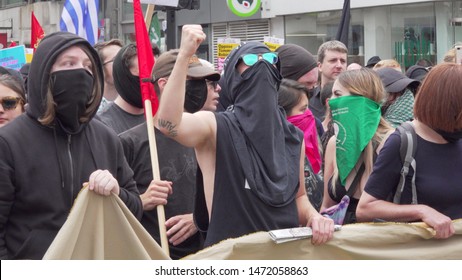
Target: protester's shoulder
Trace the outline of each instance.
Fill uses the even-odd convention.
[[[112,118],[112,117],[116,112],[116,106],[114,102],[110,102],[112,103],[108,104],[103,108],[99,111],[97,113],[97,117],[104,122],[106,122],[104,121]]]
[[[32,131],[26,127],[28,127],[28,117],[24,114],[22,114],[9,123],[0,128],[0,137],[5,139],[8,138],[14,138],[21,135],[24,135],[24,133],[29,133]]]
[[[383,147],[383,149],[387,148],[388,149],[395,149],[400,147],[401,141],[401,136],[399,131],[397,130],[393,132],[392,132],[387,138]]]
[[[91,131],[90,133],[94,133],[99,134],[97,135],[101,137],[112,138],[118,138],[116,132],[111,128],[104,123],[101,119],[97,118],[93,118],[88,124],[89,127]]]
[[[123,141],[129,140],[136,141],[140,141],[148,137],[147,126],[146,122],[142,122],[144,123],[138,125],[123,132],[119,134],[118,133],[119,138]]]

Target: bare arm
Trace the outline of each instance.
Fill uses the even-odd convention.
[[[329,181],[333,175],[336,163],[335,159],[336,157],[336,137],[332,136],[329,140],[326,149],[325,156],[324,179],[324,191],[323,200],[320,211],[322,211],[336,204],[336,202],[330,198],[328,191],[328,187]]]
[[[214,125],[215,119],[213,113],[204,111],[193,114],[183,113],[183,108],[185,97],[185,82],[187,77],[187,73],[189,60],[194,54],[201,43],[205,39],[205,35],[200,25],[185,25],[182,29],[182,36],[180,50],[175,65],[162,94],[160,105],[157,114],[157,124],[160,131],[169,137],[174,139],[184,146],[194,147],[208,140],[214,133]]]
[[[450,218],[444,215],[432,208],[428,206],[420,204],[414,205],[401,205],[382,200],[377,199],[366,192],[363,192],[358,205],[356,213],[358,222],[371,221],[376,218],[384,219],[388,221],[405,222],[421,220],[431,227],[436,231],[436,238],[447,238],[451,236],[456,232]]]
[[[305,146],[303,142],[301,151],[300,162],[299,189],[297,194],[296,201],[299,219],[299,223],[302,225],[305,225],[312,228],[313,232],[312,243],[316,245],[322,244],[332,239],[334,230],[334,223],[332,219],[326,218],[319,214],[311,204],[308,199],[305,188],[304,181],[304,159],[305,155],[304,148]]]

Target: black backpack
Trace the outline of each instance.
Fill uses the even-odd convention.
[[[414,172],[413,173],[411,182],[412,192],[412,200],[411,204],[418,204],[417,198],[416,187],[415,183],[416,169],[415,155],[417,144],[417,138],[415,130],[411,122],[404,122],[397,128],[400,133],[401,138],[400,151],[400,156],[403,163],[400,180],[397,187],[395,194],[393,198],[393,203],[397,204],[401,204],[401,196],[405,186],[406,178],[408,175],[411,166]]]

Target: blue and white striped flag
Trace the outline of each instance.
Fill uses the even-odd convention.
[[[86,39],[93,45],[98,41],[98,20],[99,0],[66,0],[63,9],[60,22],[60,30],[70,32],[80,36]]]

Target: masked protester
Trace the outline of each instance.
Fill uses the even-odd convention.
[[[158,113],[158,125],[160,130],[169,137],[188,147],[194,147],[199,165],[198,180],[194,217],[200,231],[206,231],[205,246],[209,246],[227,238],[237,237],[254,232],[307,225],[313,227],[314,236],[312,240],[313,244],[321,244],[332,238],[334,227],[333,221],[320,215],[310,204],[303,186],[303,165],[304,153],[302,132],[286,121],[283,111],[279,108],[277,91],[281,77],[278,67],[278,57],[263,44],[254,42],[245,44],[232,51],[226,62],[220,84],[223,88],[230,106],[224,105],[229,109],[222,113],[203,111],[192,114],[184,113],[182,106],[185,96],[184,86],[187,77],[188,61],[194,54],[205,36],[200,25],[184,25],[178,58],[164,91]]]
[[[118,52],[113,61],[113,68],[112,72],[115,88],[119,94],[114,101],[98,112],[98,119],[110,127],[118,134],[144,122],[145,118],[139,76],[137,49],[135,44],[130,44],[125,46]]]
[[[324,193],[321,211],[333,217],[337,216],[340,224],[356,223],[355,213],[358,201],[364,189],[365,184],[372,170],[372,165],[384,142],[393,130],[387,121],[381,116],[380,103],[386,94],[378,74],[370,69],[365,67],[358,70],[351,70],[343,72],[339,75],[333,85],[333,94],[329,102],[329,107],[331,111],[335,135],[330,138],[326,147],[324,173]],[[350,202],[347,207],[343,204],[346,200]],[[343,213],[340,215],[336,212]]]
[[[155,136],[158,153],[160,176],[161,180],[153,180],[148,136],[146,122],[118,135],[122,141],[127,160],[134,173],[134,177],[141,195],[144,210],[141,223],[156,241],[160,244],[160,237],[156,205],[164,205],[170,255],[171,259],[178,259],[194,253],[201,249],[203,245],[203,239],[199,233],[193,221],[194,197],[196,190],[196,179],[197,163],[193,148],[184,146],[162,134],[159,130],[155,128]],[[207,98],[207,83],[216,82],[220,77],[219,73],[208,67],[202,65],[195,55],[188,61],[188,79],[185,83],[186,98],[184,102],[184,111],[194,113],[201,109]],[[152,73],[156,93],[161,96],[167,84],[170,83],[169,78],[178,56],[178,50],[171,50],[161,54],[156,61]],[[158,119],[155,115],[154,122]]]
[[[98,121],[93,120],[101,100],[103,91],[103,79],[102,66],[97,53],[86,40],[68,32],[57,32],[46,36],[36,50],[29,73],[28,106],[25,113],[0,130],[0,211],[0,258],[5,259],[41,259],[66,219],[77,196],[84,182],[89,182],[89,190],[106,197],[112,193],[118,195],[136,217],[141,218],[142,206],[132,172],[124,159],[122,146],[114,132]]]
[[[406,179],[401,195],[400,204],[389,202],[388,198],[394,195],[400,180],[403,163],[400,156],[401,136],[398,130],[389,137],[377,159],[372,173],[365,187],[365,191],[360,199],[357,211],[358,221],[370,221],[376,218],[393,222],[402,222],[423,221],[435,230],[435,238],[448,238],[454,234],[455,230],[451,220],[462,218],[462,175],[460,171],[462,164],[462,102],[460,91],[461,85],[462,65],[448,63],[435,66],[427,75],[423,81],[416,96],[414,107],[414,114],[415,118],[412,122],[415,132],[415,146],[414,161]],[[417,192],[411,191],[413,183]]]

